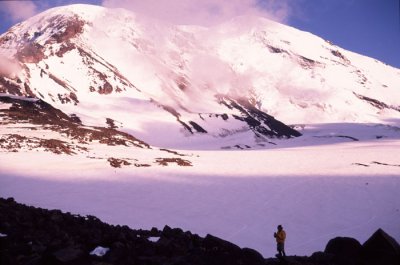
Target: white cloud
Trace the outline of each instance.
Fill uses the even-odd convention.
[[[120,7],[128,9],[134,12],[154,17],[174,23],[183,24],[194,24],[207,26],[218,23],[239,15],[257,15],[266,17],[281,22],[285,22],[288,17],[290,10],[287,0],[204,0],[200,1],[196,0],[111,0],[103,0],[103,6],[108,7]]]
[[[37,13],[38,13],[38,8],[34,1],[0,1],[0,8],[2,12],[8,16],[8,19],[14,22],[17,22],[31,17]]]
[[[18,75],[21,70],[21,68],[19,64],[16,60],[13,60],[4,55],[3,56],[0,49],[0,76],[5,76],[11,78],[13,78]]]

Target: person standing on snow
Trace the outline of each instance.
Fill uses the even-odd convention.
[[[281,257],[286,257],[285,251],[284,249],[284,245],[286,237],[286,233],[283,229],[282,225],[278,225],[277,230],[278,228],[278,231],[274,233],[274,237],[276,238],[277,246],[278,255]]]

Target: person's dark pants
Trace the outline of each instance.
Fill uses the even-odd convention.
[[[284,243],[277,243],[277,250],[280,256],[285,257],[286,257],[285,251],[284,248]]]

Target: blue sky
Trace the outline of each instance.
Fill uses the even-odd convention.
[[[308,0],[303,2],[302,6],[298,13],[291,16],[289,20],[289,25],[310,32],[330,41],[337,45],[349,50],[369,56],[380,60],[395,67],[400,68],[400,13],[399,0]]]
[[[236,5],[241,8],[245,5],[253,5],[257,2],[257,8],[264,9],[273,14],[280,14],[278,19],[289,25],[312,33],[330,41],[337,45],[349,50],[375,58],[400,69],[400,0],[241,0],[239,6],[238,1],[218,0],[208,0],[207,4],[212,3],[217,5]],[[87,3],[100,5],[105,2],[111,6],[129,6],[132,10],[136,7],[130,3],[143,2],[143,0],[70,0],[8,1],[0,0],[0,33],[4,32],[14,24],[33,14],[54,6],[76,3]],[[200,2],[193,0],[184,0],[188,2]],[[19,5],[14,10],[9,7]],[[152,1],[147,1],[149,6]]]

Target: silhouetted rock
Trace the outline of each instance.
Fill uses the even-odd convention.
[[[264,264],[264,259],[260,253],[250,249],[243,249],[225,240],[209,235],[204,238],[178,228],[172,228],[166,225],[161,232],[156,227],[149,230],[133,230],[126,226],[113,226],[102,222],[94,216],[78,216],[56,210],[48,210],[25,206],[17,203],[12,199],[0,199],[0,233],[8,235],[0,238],[0,265],[6,265],[11,264],[16,265],[20,264],[41,265],[62,265],[66,264],[83,265],[100,264],[104,265],[121,264],[160,264],[222,265],[226,264],[233,265],[238,264],[259,265]],[[90,255],[91,252],[99,246],[105,247],[110,250],[103,256]],[[149,237],[159,237],[159,240],[149,240]]]
[[[374,264],[396,265],[400,265],[400,246],[398,242],[393,238],[381,229],[378,229],[362,246],[362,252],[363,258],[367,264],[376,265]]]
[[[12,198],[6,199],[0,199],[0,265],[114,265],[118,264],[161,265],[276,265],[280,264],[297,265],[378,265],[399,265],[399,258],[400,248],[398,243],[381,229],[374,233],[370,239],[365,242],[362,247],[356,239],[339,237],[329,241],[324,252],[316,252],[311,257],[289,256],[284,259],[270,258],[265,260],[262,255],[253,249],[242,248],[232,243],[209,234],[204,238],[178,228],[164,227],[162,231],[156,228],[149,230],[133,230],[126,226],[115,226],[104,223],[94,216],[81,216],[64,213],[59,210],[48,210],[25,206],[16,202]],[[103,255],[98,256],[90,253],[99,247],[106,248],[107,252]]]
[[[360,258],[361,250],[361,245],[356,239],[347,237],[337,237],[330,240],[327,245],[324,252],[328,254],[333,254],[333,260],[338,264],[349,265],[353,264],[357,264]]]
[[[265,264],[265,261],[263,256],[258,252],[252,249],[248,248],[243,248],[242,251],[242,253],[244,264]]]

